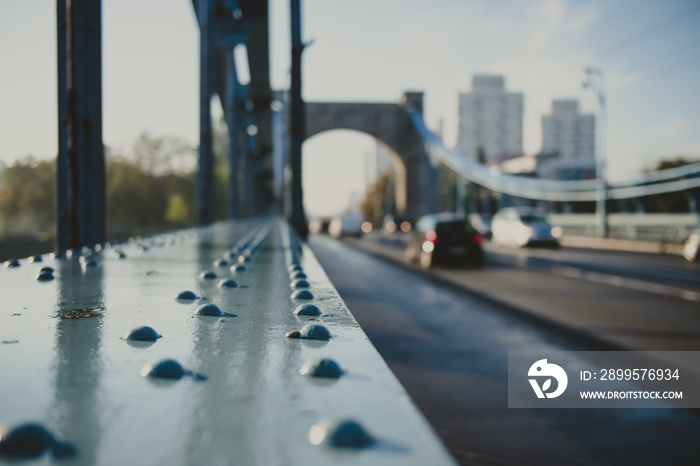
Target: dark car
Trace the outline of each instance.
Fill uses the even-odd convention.
[[[413,230],[406,236],[406,258],[410,261],[418,261],[422,268],[426,269],[438,264],[468,264],[478,268],[483,267],[484,257],[482,246],[483,236],[475,230],[465,215],[450,213],[441,213],[421,217],[417,221]]]

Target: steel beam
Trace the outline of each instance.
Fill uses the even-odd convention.
[[[57,0],[58,145],[57,170],[57,223],[56,246],[59,251],[104,242],[106,228],[105,205],[105,163],[102,136],[101,14],[101,2],[97,0]]]
[[[301,60],[304,47],[301,35],[301,7],[300,0],[291,0],[291,74],[290,105],[291,114],[290,121],[291,147],[290,161],[291,177],[291,213],[290,222],[300,237],[305,239],[308,234],[308,230],[303,205],[302,168],[302,146],[305,136],[304,121],[305,123],[304,106],[302,95],[302,83]]]
[[[214,163],[212,137],[211,106],[211,98],[213,94],[214,47],[213,38],[213,26],[214,0],[199,0],[197,4],[197,14],[200,32],[200,138],[198,154],[198,166],[196,182],[196,225],[210,225],[214,220]]]
[[[19,268],[0,267],[0,292],[3,297],[3,311],[0,315],[0,414],[9,430],[28,422],[40,423],[52,435],[26,436],[23,452],[43,456],[27,464],[61,464],[52,455],[73,453],[66,463],[77,466],[101,464],[174,465],[339,465],[454,466],[454,462],[349,311],[311,251],[298,240],[286,223],[273,219],[245,219],[138,240],[64,258],[44,257],[42,264],[21,260]],[[352,431],[323,438],[327,418],[354,419],[367,431],[372,442]],[[343,372],[325,372],[326,378],[303,372],[306,363],[325,358],[335,361]],[[170,358],[183,366],[184,371],[148,372],[151,365]],[[53,267],[48,279],[36,280],[40,267]],[[330,335],[318,330],[300,332],[306,325],[323,325]],[[142,331],[135,340],[132,328],[150,326],[154,332]],[[0,463],[23,460],[3,456],[7,451],[0,448]],[[296,331],[304,338],[285,338],[286,333]],[[302,304],[313,304],[315,308],[297,311]],[[302,299],[298,292],[310,293],[312,299]]]

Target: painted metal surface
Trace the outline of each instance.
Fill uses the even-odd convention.
[[[57,0],[57,75],[58,117],[57,198],[57,248],[63,250],[104,241],[106,232],[105,201],[105,162],[102,138],[102,62],[101,39],[101,2],[84,0]]]
[[[232,222],[145,239],[59,259],[44,257],[41,263],[19,260],[19,267],[0,268],[3,303],[0,312],[0,423],[11,427],[32,422],[41,424],[57,439],[77,449],[74,458],[54,460],[48,450],[30,464],[36,464],[243,465],[442,465],[455,464],[355,321],[309,249],[299,245],[285,222],[258,219]],[[330,330],[331,339],[285,338],[285,332],[299,330],[308,324],[321,325]],[[338,378],[310,376],[308,368],[323,358],[335,361],[342,371]],[[314,300],[294,300],[291,283],[302,269]],[[170,358],[181,365],[172,380],[147,375],[161,362]],[[151,327],[158,336],[147,330],[135,332],[156,341],[123,340],[141,325]],[[198,315],[195,311],[204,304],[217,305],[223,316]],[[300,304],[316,304],[321,316],[294,314]],[[51,267],[53,279],[42,281],[35,279],[42,267]],[[236,280],[238,287],[216,286],[224,279]],[[197,299],[174,299],[188,289]],[[213,271],[217,279],[199,278],[202,271]],[[350,420],[355,420],[373,441],[367,440]],[[169,363],[157,370],[172,374],[173,366]]]

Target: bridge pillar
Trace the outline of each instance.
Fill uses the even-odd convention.
[[[102,134],[101,17],[101,1],[58,0],[57,5],[58,122],[57,191],[57,223],[56,246],[59,251],[104,242],[106,233],[105,200],[105,164]]]
[[[213,0],[199,0],[197,15],[199,21],[200,37],[200,91],[199,95],[200,113],[200,127],[195,199],[196,209],[196,225],[207,225],[214,222],[214,165],[212,141],[211,102],[213,82],[212,74],[214,59],[213,34],[214,20]]]

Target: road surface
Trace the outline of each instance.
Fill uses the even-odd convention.
[[[368,336],[458,461],[462,464],[518,464],[691,464],[691,455],[696,451],[695,432],[700,431],[700,419],[690,411],[679,409],[508,409],[507,404],[507,352],[521,350],[586,350],[585,342],[574,341],[511,312],[510,302],[504,307],[488,297],[483,298],[415,271],[391,263],[359,250],[353,245],[323,236],[311,236],[310,244],[329,277]],[[486,271],[448,270],[439,273],[457,275],[466,274],[474,281],[487,281],[487,276],[504,274],[515,281],[521,295],[534,280],[517,276],[524,268],[494,262],[490,255]],[[591,293],[584,290],[572,298],[565,298],[573,289],[561,292],[561,300],[578,299]],[[528,270],[527,274],[546,274],[551,284],[553,274]],[[568,277],[560,278],[597,286],[601,285]],[[391,245],[378,244],[384,253],[392,251]],[[610,294],[600,298],[600,304],[606,307]],[[661,301],[671,299],[684,304],[684,299],[664,297]],[[552,304],[558,299],[539,296]],[[689,302],[689,309],[698,304]],[[498,293],[496,284],[491,292]]]

